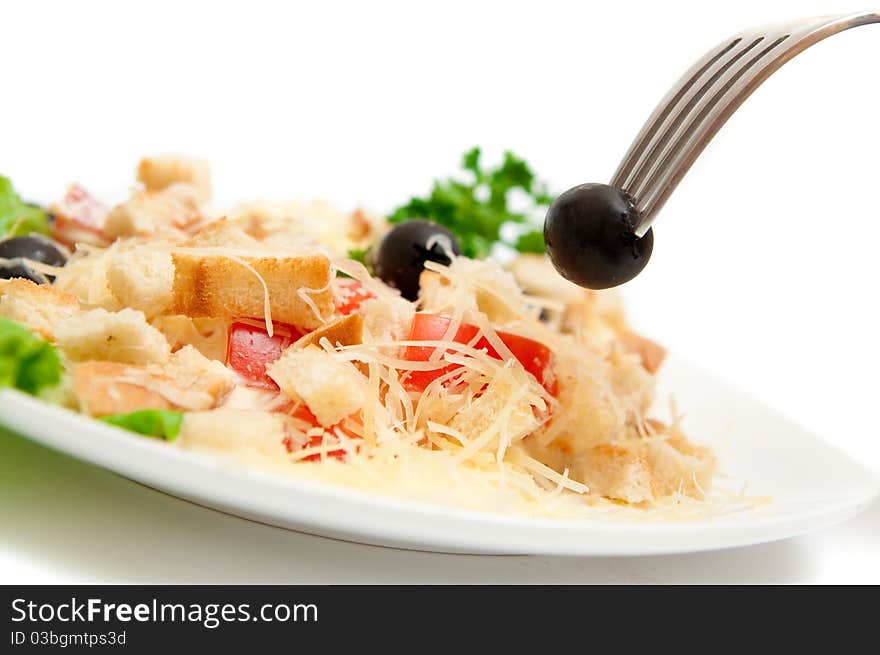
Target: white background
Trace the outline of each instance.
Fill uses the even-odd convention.
[[[480,143],[491,157],[507,147],[526,157],[557,192],[579,182],[606,181],[653,106],[694,58],[738,29],[779,19],[864,9],[848,2],[742,0],[734,3],[577,2],[287,3],[154,2],[20,3],[5,5],[0,52],[3,69],[0,109],[0,168],[27,197],[50,201],[74,178],[99,193],[126,188],[140,154],[179,151],[212,159],[217,199],[223,204],[241,198],[315,196],[383,211],[428,188],[431,178],[453,172],[463,150]],[[643,275],[625,289],[630,312],[638,327],[686,356],[750,391],[879,471],[877,270],[880,85],[880,26],[867,26],[834,37],[808,50],[773,76],[731,119],[672,197],[655,224],[655,256]],[[453,557],[389,551],[291,534],[192,507],[21,441],[0,452],[0,581],[263,581],[633,581],[880,582],[880,507],[844,526],[786,542],[713,554],[621,560]]]

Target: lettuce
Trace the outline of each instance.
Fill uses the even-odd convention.
[[[26,327],[0,317],[0,388],[9,387],[15,388],[30,394],[36,394],[45,388],[52,387],[60,382],[63,369],[58,354],[52,345],[30,332]]]
[[[0,175],[0,238],[4,238],[25,235],[35,232],[48,235],[49,231],[48,224],[48,214],[43,209],[23,202],[14,190],[9,178]]]
[[[161,438],[171,442],[179,435],[183,418],[183,413],[173,411],[150,409],[146,409],[124,414],[119,414],[102,417],[101,420],[112,425],[143,435]]]

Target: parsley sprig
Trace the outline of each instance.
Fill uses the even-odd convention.
[[[430,193],[424,197],[414,197],[391,213],[388,219],[392,224],[417,219],[430,219],[446,227],[459,238],[463,254],[469,257],[482,258],[489,255],[494,243],[502,243],[521,252],[544,252],[543,232],[529,211],[513,211],[508,204],[510,190],[519,189],[529,197],[533,205],[530,209],[536,213],[539,208],[549,206],[553,199],[544,183],[538,180],[527,163],[509,151],[505,151],[501,164],[492,170],[481,166],[481,148],[475,147],[463,155],[462,166],[469,179],[464,181],[452,177],[435,181]],[[514,239],[502,234],[502,227],[511,223],[521,225]]]

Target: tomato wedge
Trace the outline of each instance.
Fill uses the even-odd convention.
[[[243,378],[249,386],[278,390],[278,385],[266,374],[266,366],[280,358],[282,352],[304,334],[292,326],[276,322],[273,325],[273,336],[269,337],[265,327],[242,322],[233,322],[230,326],[228,333],[226,364]]]
[[[532,374],[550,393],[555,395],[557,389],[552,369],[554,358],[552,351],[540,342],[515,334],[499,331],[498,336],[528,373]],[[443,338],[451,322],[450,317],[443,315],[416,313],[414,317],[409,338],[410,341],[424,341],[439,340]],[[441,369],[426,371],[411,371],[406,382],[408,389],[422,391],[435,379],[458,366],[451,364]],[[427,361],[435,350],[432,346],[407,346],[404,351],[403,358],[412,361]],[[479,328],[471,324],[461,324],[453,340],[459,343],[468,343],[479,333]],[[477,349],[485,349],[491,357],[502,359],[497,352],[483,336],[473,346]]]
[[[301,404],[291,413],[291,405],[277,411],[284,413],[288,413],[292,416],[308,423],[315,427],[320,427],[319,423],[314,415],[305,404]],[[296,448],[292,439],[288,437],[283,440],[283,443],[288,452],[295,452],[296,450],[317,447],[321,446],[324,440],[324,435],[318,435],[313,437],[300,448]],[[345,459],[347,451],[341,447],[340,449],[328,451],[325,456],[341,460]],[[321,455],[319,452],[302,458],[302,461],[321,461]],[[359,435],[353,433],[339,425],[339,429],[350,438],[360,438]],[[332,427],[327,430],[328,432],[333,429]]]
[[[334,302],[336,312],[343,315],[348,315],[358,310],[363,302],[370,299],[375,298],[375,294],[364,286],[361,282],[352,278],[339,278],[335,280],[337,291]]]

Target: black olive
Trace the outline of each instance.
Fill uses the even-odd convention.
[[[54,266],[63,266],[67,260],[67,254],[51,240],[40,235],[32,234],[33,235],[15,237],[0,241],[0,258],[11,259],[19,257],[30,259]]]
[[[547,212],[544,227],[544,236],[548,254],[558,272],[564,277],[581,286],[592,289],[610,288],[631,280],[644,268],[651,256],[653,245],[653,233],[651,229],[640,238],[634,233],[639,217],[632,198],[625,192],[605,184],[584,184],[572,188],[557,197]]]
[[[415,301],[418,296],[420,275],[426,261],[432,261],[447,265],[451,263],[450,255],[458,255],[462,252],[455,236],[444,227],[426,220],[415,220],[399,223],[387,232],[372,252],[371,261],[375,274],[387,284],[398,289],[404,298]]]
[[[40,276],[28,267],[22,264],[8,264],[0,263],[0,279],[6,279],[21,278],[29,280],[37,284],[43,284],[47,279]]]
[[[0,279],[10,279],[14,277],[22,277],[39,283],[45,281],[42,277],[33,271],[20,259],[28,259],[44,263],[53,266],[63,266],[67,260],[67,254],[49,239],[38,235],[15,237],[0,241],[0,260],[13,260],[0,264]]]

